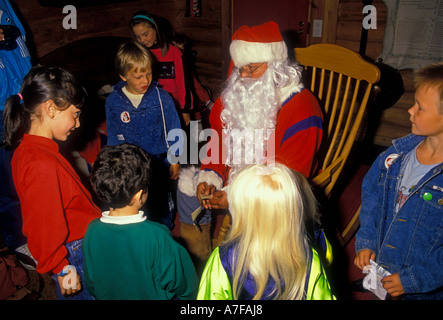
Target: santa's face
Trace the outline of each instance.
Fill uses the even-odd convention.
[[[276,117],[279,107],[277,89],[273,79],[272,67],[268,67],[268,63],[253,63],[238,69],[234,68],[230,76],[226,87],[222,94],[224,109],[221,117],[226,129],[265,129],[274,128]]]
[[[257,79],[261,78],[267,69],[268,64],[266,62],[264,63],[252,63],[247,65],[240,68],[239,69],[240,76],[243,78],[248,78]]]

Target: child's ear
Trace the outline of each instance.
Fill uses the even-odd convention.
[[[54,100],[48,100],[42,103],[42,110],[44,114],[48,117],[52,119],[54,119],[56,114],[57,109],[55,107],[55,103],[52,101]]]
[[[127,82],[127,78],[124,76],[120,74],[121,75],[119,75],[122,80],[126,82]]]
[[[143,191],[142,189],[138,191],[133,197],[131,202],[133,203],[137,203],[138,202],[142,204],[143,204],[142,201],[142,197]]]
[[[143,190],[139,190],[135,195],[134,194],[135,200],[139,200],[141,197],[141,193],[142,195]]]

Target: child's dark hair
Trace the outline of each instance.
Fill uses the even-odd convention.
[[[150,158],[146,151],[135,145],[126,143],[113,146],[105,146],[100,152],[93,166],[91,177],[92,186],[100,201],[111,208],[122,208],[130,204],[133,197],[138,191],[143,190],[142,194],[148,191],[150,172]]]
[[[162,56],[166,55],[169,49],[167,40],[165,35],[160,29],[156,21],[158,18],[144,10],[140,10],[135,13],[129,22],[129,26],[133,35],[134,35],[132,31],[133,27],[141,23],[147,23],[151,28],[155,30],[156,34],[157,42],[155,45],[156,47],[160,48]]]
[[[58,109],[62,111],[67,109],[72,105],[80,109],[83,104],[86,97],[86,93],[82,87],[78,85],[73,75],[64,69],[56,67],[48,67],[39,65],[32,68],[24,78],[20,92],[11,96],[6,100],[3,117],[5,132],[5,140],[2,145],[14,148],[18,146],[23,137],[23,135],[29,131],[31,123],[31,116],[39,117],[40,115],[36,112],[39,105],[51,99]]]

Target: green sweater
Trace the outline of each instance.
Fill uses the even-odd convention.
[[[94,220],[89,224],[83,242],[85,280],[88,291],[97,299],[117,299],[121,300],[126,299],[134,300],[139,299],[167,300],[176,298],[181,299],[195,299],[198,287],[198,278],[193,264],[186,250],[173,239],[170,232],[165,226],[145,219],[141,211],[139,215],[127,217],[108,217],[108,212],[104,212],[102,218]]]

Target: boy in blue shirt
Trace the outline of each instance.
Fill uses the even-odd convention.
[[[360,217],[361,226],[356,237],[356,252],[355,265],[362,270],[372,259],[392,274],[382,279],[383,286],[391,297],[399,297],[403,299],[443,299],[443,273],[440,269],[443,265],[443,94],[443,62],[423,68],[416,73],[415,84],[415,104],[408,110],[412,126],[412,134],[393,141],[393,146],[379,156],[364,179],[362,187],[362,201]]]
[[[172,129],[181,134],[181,124],[171,96],[164,90],[158,87],[158,83],[153,80],[152,70],[153,60],[148,50],[140,44],[133,42],[129,42],[122,45],[118,51],[115,64],[122,81],[115,86],[113,91],[106,100],[106,124],[108,145],[115,145],[125,143],[131,143],[141,147],[150,155],[152,162],[152,182],[150,192],[151,196],[148,200],[147,206],[148,216],[151,220],[163,223],[171,229],[173,228],[173,222],[174,206],[173,197],[181,164],[169,162],[167,155],[170,148],[173,144],[178,153],[181,149],[180,144],[184,141],[182,136],[176,135],[173,141],[168,140],[168,134]]]

